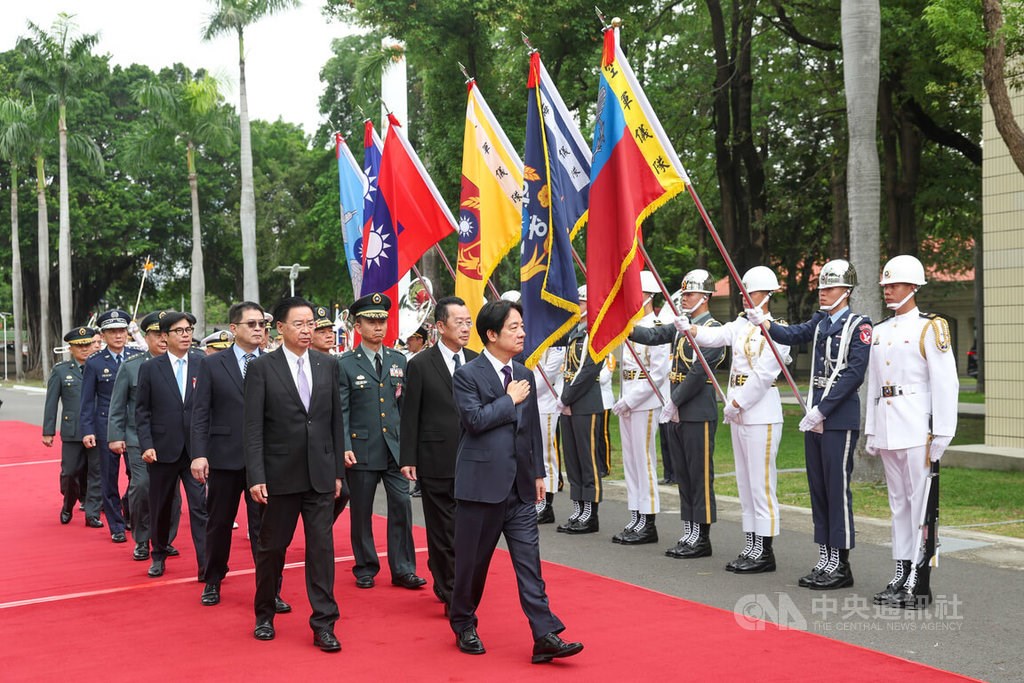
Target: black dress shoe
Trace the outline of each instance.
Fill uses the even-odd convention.
[[[137,543],[133,551],[133,560],[138,561],[144,561],[150,558],[150,551],[147,543],[141,542]]]
[[[166,547],[165,552],[167,557],[175,557],[180,555],[180,551],[172,545],[168,544]]]
[[[104,525],[100,519],[96,518],[86,518],[85,525],[86,527],[95,528],[102,528]]]
[[[313,644],[325,652],[339,652],[341,649],[341,644],[332,631],[328,629],[323,629],[314,633]]]
[[[578,521],[575,519],[570,519],[564,523],[557,526],[556,531],[560,533],[566,533],[570,527],[572,527]]]
[[[713,552],[710,540],[706,538],[700,539],[693,545],[687,544],[675,555],[672,556],[677,559],[694,559],[712,556]]]
[[[113,543],[125,543],[127,540],[126,535],[123,531],[121,532],[116,532],[111,534],[111,539]]]
[[[409,589],[419,589],[427,583],[426,580],[412,573],[408,573],[392,578],[392,584]]]
[[[570,525],[565,529],[565,533],[575,535],[595,533],[599,532],[599,521],[597,515],[593,515],[583,523],[579,520]]]
[[[613,535],[611,539],[612,542],[618,544],[622,542],[623,537],[633,532],[633,528],[627,525],[619,532]]]
[[[149,577],[158,577],[163,575],[165,570],[165,561],[162,559],[153,559],[152,563],[147,573]]]
[[[546,504],[544,508],[537,514],[537,524],[550,524],[555,522],[555,516],[553,508],[550,504]]]
[[[656,526],[649,524],[638,530],[635,529],[629,533],[622,536],[620,542],[623,545],[638,545],[656,543],[658,542],[658,534]]]
[[[219,584],[211,583],[207,583],[201,595],[201,604],[205,606],[213,606],[219,604],[220,600],[220,591]]]
[[[257,623],[254,632],[254,637],[258,640],[268,641],[274,639],[275,635],[275,630],[271,621],[262,621]]]
[[[584,647],[582,643],[576,642],[568,643],[564,641],[555,633],[549,633],[535,641],[533,650],[532,663],[546,663],[551,661],[555,658],[561,658],[573,656],[582,651]]]
[[[62,509],[60,513],[60,522],[63,526],[71,522],[72,516],[72,512]]]
[[[275,613],[280,614],[284,613],[288,613],[292,611],[291,605],[286,602],[279,596],[275,596]]]
[[[459,650],[467,654],[476,655],[483,655],[486,651],[474,627],[469,627],[456,636],[456,640]]]
[[[824,570],[816,567],[812,569],[809,573],[805,575],[798,580],[798,586],[808,588],[824,573]]]
[[[741,574],[745,574],[774,572],[776,569],[776,562],[772,551],[765,549],[759,557],[753,558],[749,557],[737,563],[733,569],[734,573]]]
[[[683,554],[686,550],[688,546],[681,541],[676,543],[673,547],[667,549],[664,554],[668,557],[677,559],[681,559],[685,556]]]
[[[364,576],[360,577],[357,577],[355,583],[356,587],[359,588],[366,589],[373,588],[375,584],[375,579],[371,576]]]
[[[850,587],[854,585],[854,578],[849,563],[845,563],[841,562],[835,570],[820,573],[817,579],[808,587],[814,590],[829,590]]]

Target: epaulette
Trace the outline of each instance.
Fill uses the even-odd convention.
[[[103,352],[103,348],[99,350],[95,351],[91,354],[88,356],[86,360],[93,359],[91,358],[95,357]]]
[[[773,319],[772,322],[774,324],[778,324],[782,326],[789,326],[789,323],[785,320],[780,318],[778,319]]]
[[[932,313],[926,313],[918,311],[921,318],[931,319],[933,320],[940,317],[938,314]]]
[[[662,326],[665,324],[659,319],[655,319],[653,322],[653,326],[658,327]]]
[[[130,362],[137,361],[141,362],[141,361],[145,360],[145,353],[141,352],[139,353],[133,354],[123,361],[122,365],[126,364]]]

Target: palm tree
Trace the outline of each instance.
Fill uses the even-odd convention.
[[[298,0],[213,0],[215,8],[203,30],[202,38],[209,41],[221,35],[233,33],[237,35],[239,52],[239,93],[241,193],[240,204],[240,222],[243,260],[243,297],[251,301],[259,301],[259,288],[257,263],[255,201],[253,183],[251,136],[246,94],[244,29],[262,18],[285,9],[296,7],[300,4]]]
[[[62,330],[72,327],[73,313],[67,155],[68,151],[67,106],[74,103],[74,91],[89,79],[91,50],[98,41],[98,34],[77,35],[77,29],[71,14],[59,13],[49,34],[32,22],[28,22],[30,36],[19,38],[17,47],[26,56],[26,64],[20,78],[21,84],[36,92],[48,92],[47,107],[56,108],[59,149],[59,226],[58,253],[61,324]],[[97,155],[100,166],[103,160]]]
[[[127,163],[135,168],[143,168],[146,161],[154,157],[157,149],[163,149],[180,144],[184,145],[191,199],[192,226],[191,297],[191,311],[197,320],[196,327],[201,332],[206,330],[205,309],[205,283],[196,158],[201,146],[207,144],[227,144],[232,128],[221,106],[223,99],[216,79],[207,75],[168,87],[156,82],[145,82],[138,85],[133,92],[135,99],[151,116],[143,120],[142,126],[127,139],[124,152]]]
[[[0,101],[0,158],[9,163],[11,180],[11,199],[12,288],[16,377],[17,381],[23,381],[25,376],[24,362],[21,351],[23,347],[24,301],[23,280],[20,249],[18,194],[19,183],[18,174],[20,161],[30,157],[31,140],[28,125],[33,113],[24,102],[11,98]]]

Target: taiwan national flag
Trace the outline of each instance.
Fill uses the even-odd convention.
[[[587,241],[588,326],[591,354],[596,362],[602,360],[627,337],[636,321],[643,316],[643,298],[639,275],[643,265],[638,253],[642,221],[676,195],[685,190],[689,179],[619,46],[617,28],[605,31],[594,136]]]
[[[367,231],[371,226],[378,192],[378,180],[381,162],[383,145],[370,119],[366,119],[364,123],[364,156],[363,173],[366,179],[366,190],[363,203],[363,219],[354,253],[360,264],[360,290],[353,292],[356,298],[373,290],[367,290],[362,286],[363,276],[362,269],[365,265],[364,238]]]
[[[537,53],[530,55],[524,171],[525,186],[522,217],[521,291],[526,337],[524,348],[525,364],[532,369],[550,345],[571,330],[580,317],[576,278],[570,237],[581,228],[587,207],[591,168],[591,153]]]
[[[350,275],[354,295],[358,297],[361,290],[362,271],[361,252],[362,233],[364,225],[363,215],[365,198],[368,192],[367,177],[356,161],[343,136],[339,132],[336,136],[336,153],[339,175],[341,227],[345,253],[345,259]]]

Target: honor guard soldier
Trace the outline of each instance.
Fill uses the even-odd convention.
[[[320,352],[330,354],[335,351],[337,343],[334,328],[334,322],[330,317],[329,310],[323,306],[314,306],[314,328],[311,340],[311,348]]]
[[[559,425],[573,510],[567,522],[557,527],[557,531],[570,534],[586,534],[599,532],[598,506],[602,499],[602,470],[607,457],[604,423],[605,410],[599,378],[605,362],[595,363],[588,349],[589,341],[586,324],[586,284],[579,288],[582,318],[565,339],[566,352],[563,375],[564,383],[558,407],[561,414]]]
[[[560,412],[559,401],[563,387],[563,376],[562,372],[565,356],[565,348],[560,346],[549,346],[541,356],[533,371],[538,393],[537,397],[544,450],[543,457],[545,465],[545,500],[543,504],[538,504],[538,524],[555,523],[555,516],[553,505],[555,494],[561,489],[561,453],[558,428]]]
[[[619,418],[622,456],[630,520],[621,532],[614,535],[611,541],[625,545],[638,545],[658,542],[656,514],[661,511],[658,486],[657,425],[662,403],[654,387],[660,391],[668,374],[669,351],[667,346],[636,343],[633,348],[640,362],[627,350],[623,352],[620,381],[620,399],[613,404],[612,410]],[[652,299],[659,290],[654,274],[646,270],[641,272],[641,287],[645,295],[644,316],[636,325],[649,328],[662,325],[654,311]]]
[[[871,348],[872,324],[869,318],[850,312],[849,298],[858,281],[854,269],[845,259],[828,261],[821,269],[818,282],[819,310],[806,322],[790,326],[773,324],[757,309],[747,310],[747,317],[754,325],[764,321],[773,340],[791,346],[810,342],[812,375],[807,400],[808,411],[798,427],[804,434],[806,472],[810,494],[815,541],[819,551],[818,562],[808,574],[799,579],[798,585],[816,590],[836,589],[852,586],[854,581],[849,561],[849,552],[854,546],[855,537],[852,495],[849,484],[860,427],[860,404],[858,390],[864,380]]]
[[[929,474],[950,443],[956,432],[959,384],[948,325],[943,318],[919,311],[915,298],[917,290],[926,283],[924,268],[918,259],[908,254],[893,257],[885,266],[880,279],[886,305],[895,315],[875,325],[869,364],[865,432],[867,453],[881,457],[885,472],[892,518],[893,558],[896,562],[895,575],[883,590],[874,596],[875,603],[910,608],[920,607],[931,603],[929,563],[919,558],[921,520],[925,518]]]
[[[425,348],[429,336],[429,332],[425,325],[421,325],[406,339],[406,350],[405,354],[408,360],[410,360]]]
[[[201,340],[200,347],[208,356],[231,347],[234,342],[234,336],[229,330],[221,330],[212,333]]]
[[[775,381],[781,369],[760,329],[741,314],[737,319],[718,327],[694,326],[689,329],[700,349],[732,346],[732,360],[724,419],[730,424],[738,489],[742,513],[742,528],[746,536],[746,544],[737,558],[727,564],[726,569],[738,573],[754,573],[775,571],[776,565],[773,549],[773,539],[780,531],[777,485],[776,457],[781,439],[783,418],[781,400]],[[780,287],[775,273],[763,266],[756,266],[747,271],[742,281],[755,307],[766,310],[772,294]],[[675,321],[678,330],[692,324],[683,315]],[[778,345],[778,351],[783,358],[788,358],[788,346]]]
[[[127,493],[130,517],[132,521],[133,559],[137,561],[144,561],[150,558],[150,543],[152,539],[152,520],[149,503],[149,467],[142,459],[142,453],[137,430],[135,412],[137,405],[138,376],[141,365],[152,358],[166,354],[166,343],[158,325],[165,311],[155,311],[144,317],[139,326],[148,350],[133,356],[123,363],[117,375],[111,396],[108,423],[108,437],[111,451],[125,457],[131,472]],[[173,542],[178,532],[181,504],[180,491],[175,491],[169,540]],[[168,554],[175,557],[180,552],[172,545],[168,545]]]
[[[79,499],[85,504],[86,526],[103,526],[99,520],[101,503],[98,450],[84,446],[79,416],[84,364],[93,351],[94,328],[80,327],[67,333],[63,338],[70,348],[73,359],[55,364],[48,379],[45,398],[42,437],[43,446],[52,447],[57,428],[57,405],[61,403],[60,420],[61,454],[60,489],[63,499],[60,515],[60,524],[67,524],[71,521],[75,504]]]
[[[380,565],[373,538],[372,521],[374,495],[378,484],[383,481],[387,498],[387,552],[392,584],[415,590],[425,585],[426,580],[416,575],[416,560],[412,534],[412,516],[408,482],[400,470],[400,405],[405,382],[406,360],[403,354],[382,344],[392,301],[382,293],[372,293],[354,301],[349,310],[362,341],[358,347],[342,355],[338,360],[341,371],[340,394],[345,427],[345,461],[350,489],[351,539],[355,561],[353,570],[358,588],[373,588]]]
[[[98,447],[99,453],[103,507],[108,523],[112,541],[116,543],[127,542],[119,485],[120,456],[110,451],[107,432],[109,413],[109,403],[117,373],[123,361],[140,352],[126,346],[130,316],[125,310],[113,309],[102,313],[96,320],[106,348],[90,357],[85,363],[81,403],[81,421],[84,445],[88,448]]]
[[[668,434],[668,451],[679,492],[680,509],[683,531],[676,545],[665,551],[666,556],[678,559],[690,559],[711,556],[710,527],[717,519],[717,508],[714,490],[714,448],[718,414],[714,389],[691,345],[674,326],[638,327],[634,328],[631,339],[642,343],[668,345],[669,385],[668,402],[661,411],[659,419],[665,426]],[[703,327],[717,327],[721,324],[710,316],[708,301],[714,290],[714,280],[706,270],[696,269],[687,273],[682,280],[680,305],[682,314],[689,316],[692,324]],[[724,358],[724,348],[710,348],[704,358],[712,369],[718,367]]]

